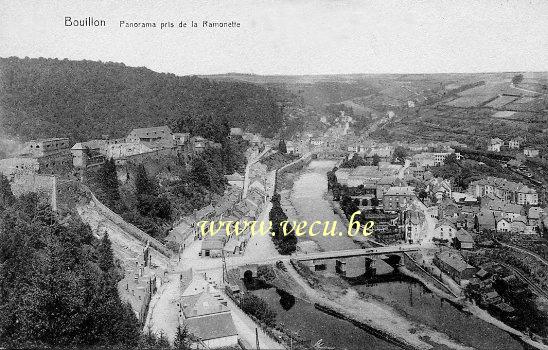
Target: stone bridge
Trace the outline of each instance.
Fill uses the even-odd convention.
[[[366,273],[376,273],[373,266],[375,260],[382,260],[395,268],[402,265],[403,253],[416,251],[420,250],[418,245],[408,245],[406,246],[391,246],[361,249],[334,251],[306,254],[301,254],[297,256],[293,256],[293,259],[300,261],[312,270],[317,271],[327,270],[335,272],[346,277],[357,277]]]
[[[280,256],[251,260],[244,257],[236,257],[227,259],[227,266],[230,268],[239,268],[242,279],[245,272],[250,273],[254,278],[256,275],[256,266],[263,264],[273,264],[279,261],[283,261],[288,262],[293,259],[301,262],[312,270],[317,271],[327,270],[336,272],[347,277],[356,277],[365,273],[373,271],[373,264],[375,260],[382,260],[394,267],[402,265],[402,259],[403,253],[419,251],[420,245],[401,245],[399,246],[388,246],[369,248],[321,252],[304,254],[294,254],[291,256]],[[255,268],[246,268],[251,266]]]

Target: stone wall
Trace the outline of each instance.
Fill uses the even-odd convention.
[[[91,193],[92,201],[99,212],[112,221],[126,232],[134,237],[144,244],[149,243],[151,247],[168,257],[171,255],[171,251],[163,244],[159,241],[144,232],[135,226],[125,221],[121,216],[117,214],[107,207],[102,203]]]
[[[287,172],[295,171],[296,170],[301,169],[309,164],[312,160],[312,155],[313,154],[309,153],[291,163],[287,164],[280,168],[276,170],[276,179],[274,188],[277,188],[278,177],[284,173]]]
[[[184,148],[180,146],[175,146],[177,147],[165,148],[156,150],[139,154],[137,154],[121,158],[116,159],[116,164],[124,164],[127,162],[136,163],[134,164],[142,163],[147,161],[164,159],[166,157],[173,157],[182,156],[189,157],[188,151]]]

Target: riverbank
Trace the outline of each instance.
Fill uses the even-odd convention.
[[[375,295],[368,293],[369,287],[365,286],[365,296],[360,296],[356,291],[344,284],[344,279],[333,273],[318,272],[310,274],[315,276],[324,275],[325,279],[309,284],[294,268],[289,268],[292,277],[306,292],[305,300],[328,307],[344,315],[375,329],[387,332],[390,336],[403,341],[417,349],[452,349],[471,348],[496,350],[503,349],[509,350],[524,349],[521,343],[501,329],[466,312],[462,312],[463,305],[451,291],[432,282],[413,271],[409,271],[409,278],[418,281],[420,286],[413,298],[428,303],[428,314],[420,314],[424,311],[421,305],[401,298],[401,294],[407,292],[408,285],[394,285],[389,289],[393,294],[386,298],[382,297],[389,285],[378,284]],[[304,220],[336,220],[343,227],[347,226],[348,220],[336,210],[337,204],[332,202],[327,190],[326,172],[334,166],[325,161],[313,161],[294,183],[291,200],[288,204],[294,207],[296,216]],[[342,249],[333,240],[318,241],[323,251]],[[356,242],[343,242],[345,244],[350,243],[356,248]],[[374,241],[368,239],[367,244],[374,245]],[[426,299],[420,297],[421,293],[425,295]],[[443,325],[442,330],[437,325]]]
[[[523,333],[507,325],[506,324],[490,315],[487,311],[482,309],[476,305],[469,302],[466,302],[463,310],[486,322],[491,324],[503,330],[519,339],[519,340],[535,349],[544,350],[548,350],[548,345],[543,344],[539,342],[533,340],[529,337]]]
[[[344,286],[344,284],[334,284],[326,277],[312,273],[307,267],[297,263],[292,263],[288,270],[293,278],[305,291],[310,301],[333,312],[343,315],[350,320],[360,323],[363,329],[369,328],[374,329],[385,338],[390,340],[393,344],[405,344],[405,348],[416,349],[432,349],[436,346],[438,347],[444,346],[450,349],[474,349],[462,344],[444,334],[424,325],[416,323],[401,316],[397,311],[373,298],[365,298],[359,295],[353,288]]]

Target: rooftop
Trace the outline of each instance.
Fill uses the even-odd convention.
[[[412,196],[415,194],[414,191],[414,187],[408,186],[398,186],[394,187],[390,187],[385,193],[385,196],[391,196],[389,195],[396,196]]]
[[[466,262],[461,255],[455,252],[449,251],[442,251],[436,255],[438,259],[458,271],[461,272],[467,269],[471,268],[473,269],[474,267]]]
[[[221,338],[238,335],[231,316],[229,312],[214,314],[201,317],[194,317],[184,320],[184,324],[186,324],[189,331],[202,340],[208,340]]]

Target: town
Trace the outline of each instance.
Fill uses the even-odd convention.
[[[337,138],[308,134],[294,140],[270,139],[232,127],[229,138],[245,140],[248,145],[245,172],[224,175],[229,186],[218,201],[177,220],[166,238],[155,239],[128,222],[94,198],[77,209],[98,237],[109,234],[116,257],[122,261],[125,277],[118,282],[119,297],[128,301],[142,325],[168,338],[176,336],[174,324],[185,324],[202,347],[211,348],[241,344],[248,349],[253,339],[275,345],[294,338],[284,332],[267,330],[254,335],[254,322],[267,322],[241,306],[248,294],[241,294],[266,266],[275,263],[276,268],[314,271],[323,275],[329,270],[349,280],[382,277],[376,273],[387,268],[404,271],[456,303],[467,303],[490,314],[489,318],[519,329],[525,320],[516,305],[534,309],[526,300],[547,297],[546,270],[536,268],[548,264],[541,240],[548,228],[548,212],[545,206],[545,187],[536,182],[523,166],[527,157],[539,157],[539,153],[522,146],[523,140],[517,138],[506,141],[492,138],[484,151],[473,150],[463,143],[452,141],[422,143],[382,142],[342,134]],[[220,149],[222,144],[187,133],[175,133],[167,126],[135,128],[122,138],[103,138],[70,144],[68,137],[27,141],[15,156],[0,160],[0,169],[16,195],[38,191],[56,210],[61,185],[72,182],[85,183],[90,173],[98,172],[110,160],[114,160],[118,181],[131,182],[130,165],[152,164],[162,158],[174,157],[188,163],[207,149]],[[298,207],[279,183],[287,173],[301,173],[315,163],[320,164],[328,197],[321,198],[344,226],[353,221],[356,211],[358,221],[375,223],[372,235],[354,235],[345,242],[300,239],[289,253],[275,248],[269,236],[253,237],[246,222],[250,220],[263,226],[268,215],[272,216],[274,198],[284,191],[285,209]],[[481,176],[474,180],[457,183],[454,177],[444,176],[443,168],[481,165],[478,154],[488,158],[503,153],[511,160],[494,158],[501,167],[524,178],[522,182],[491,176]],[[199,223],[218,218],[228,223],[228,229],[239,230],[237,235],[204,235]],[[286,158],[281,167],[271,169],[270,159],[282,155]],[[214,328],[223,323],[223,332]],[[175,310],[174,299],[181,309]],[[180,319],[171,321],[166,315]],[[331,217],[313,216],[325,220]]]
[[[1,14],[8,40],[0,48],[0,348],[230,350],[519,350],[548,350],[548,80],[542,11],[545,4],[465,2],[466,6],[348,1],[316,6],[309,2],[193,2],[152,7],[144,1],[137,6],[122,2],[93,10],[97,19],[103,10],[119,23],[112,28],[94,24],[94,17],[74,21],[68,30],[60,19],[85,5],[14,4]],[[172,28],[181,13],[196,19],[190,31],[124,30],[120,28]],[[44,21],[23,30],[16,18],[37,12]]]

